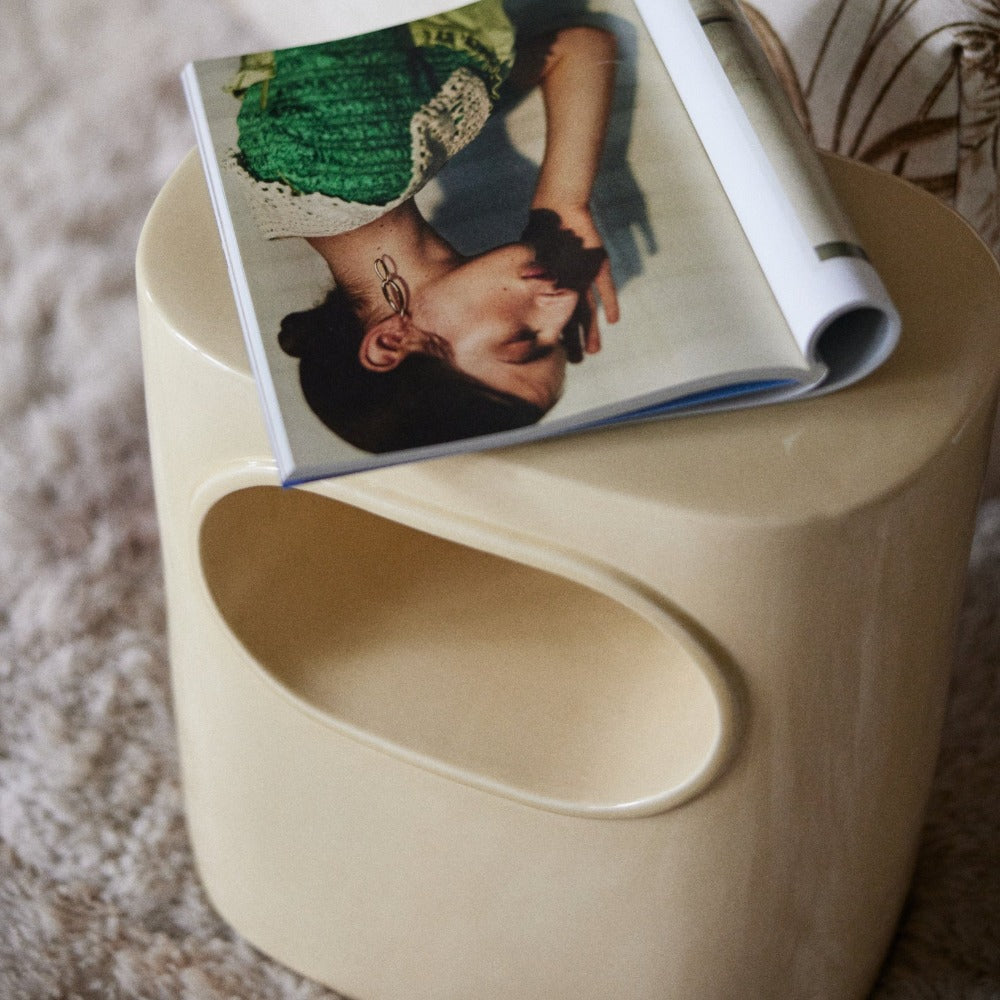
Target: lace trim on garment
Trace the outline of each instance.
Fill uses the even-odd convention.
[[[228,173],[235,178],[249,205],[252,218],[266,238],[336,235],[356,229],[373,221],[415,194],[457,153],[480,133],[493,107],[486,84],[472,70],[462,67],[453,72],[435,97],[415,114],[410,123],[412,170],[410,183],[398,197],[380,206],[346,201],[332,195],[300,192],[280,181],[266,182],[257,180],[241,166],[237,150],[230,150],[224,162]]]

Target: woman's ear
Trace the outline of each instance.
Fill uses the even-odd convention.
[[[448,342],[435,334],[418,329],[406,315],[393,315],[376,324],[364,333],[358,352],[359,360],[363,367],[374,372],[386,372],[395,368],[412,353],[421,353],[444,360],[450,359],[452,351]]]
[[[376,324],[365,332],[359,348],[359,360],[363,367],[373,372],[385,372],[394,369],[411,353],[420,349],[420,339],[414,336],[412,328],[408,329],[402,318],[394,315]]]

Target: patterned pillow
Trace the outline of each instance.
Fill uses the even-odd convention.
[[[1000,142],[1000,0],[883,0],[860,3],[847,0],[756,0],[755,6],[743,5],[803,122],[819,146],[861,160],[904,177],[944,199],[971,222],[994,252],[1000,257],[1000,207],[998,203],[998,157]]]

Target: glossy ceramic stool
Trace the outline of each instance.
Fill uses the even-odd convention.
[[[187,815],[200,873],[218,911],[261,950],[350,996],[372,1000],[611,1000],[863,997],[878,971],[907,889],[935,759],[970,540],[994,410],[1000,298],[995,264],[961,221],[927,195],[854,164],[831,160],[828,166],[904,316],[904,340],[889,364],[857,387],[807,402],[609,430],[516,449],[463,456],[282,490],[276,479],[199,164],[192,154],[169,182],[150,214],[137,257],[149,423],[167,588],[171,656]]]

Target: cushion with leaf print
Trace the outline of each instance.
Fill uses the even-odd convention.
[[[882,0],[865,4],[843,0],[760,0],[743,6],[806,127],[819,146],[861,160],[904,177],[946,200],[972,223],[995,252],[1000,256],[1000,210],[997,199],[1000,128],[1000,0]]]

